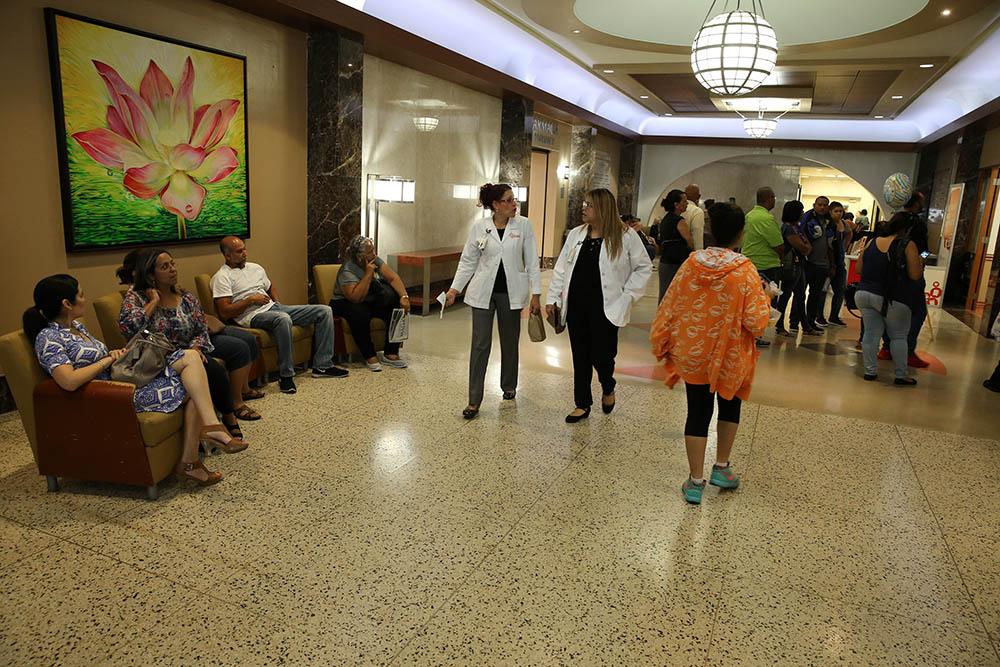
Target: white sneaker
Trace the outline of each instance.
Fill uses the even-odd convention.
[[[394,368],[407,368],[408,364],[404,360],[400,359],[389,359],[382,353],[380,352],[376,355],[381,363]]]
[[[381,372],[382,368],[381,364],[377,362],[371,363],[365,362],[367,369],[373,372]]]

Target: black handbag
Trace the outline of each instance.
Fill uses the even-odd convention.
[[[858,288],[859,282],[855,282],[847,285],[844,294],[844,301],[847,308],[850,313],[857,318],[861,319],[862,316],[856,303],[856,295]]]
[[[386,308],[398,305],[398,296],[394,290],[384,281],[373,278],[370,283],[368,292],[363,302],[375,308]]]
[[[162,334],[151,332],[145,329],[134,335],[127,345],[125,354],[110,366],[111,380],[134,384],[137,389],[145,386],[165,370],[167,356],[177,348]]]

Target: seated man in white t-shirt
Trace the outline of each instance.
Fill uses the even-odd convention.
[[[235,320],[240,326],[267,330],[274,336],[278,353],[280,390],[285,393],[296,393],[292,356],[292,325],[314,325],[313,377],[346,377],[349,371],[333,366],[334,324],[330,307],[326,305],[301,305],[287,306],[279,302],[276,292],[263,267],[246,261],[247,255],[244,242],[236,236],[227,236],[220,241],[220,248],[227,261],[211,279],[212,294],[219,317],[224,320]]]

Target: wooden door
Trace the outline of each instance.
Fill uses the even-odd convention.
[[[990,250],[987,246],[993,220],[996,213],[997,197],[1000,192],[1000,167],[995,167],[989,170],[984,170],[977,188],[977,202],[984,202],[981,206],[977,207],[977,220],[973,220],[972,228],[977,230],[974,234],[970,234],[967,250],[974,253],[969,289],[965,306],[966,310],[972,311],[975,307],[981,282],[984,278],[982,270],[985,258]]]

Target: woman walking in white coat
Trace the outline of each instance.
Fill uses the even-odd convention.
[[[618,328],[628,325],[632,302],[642,296],[652,269],[651,262],[639,236],[620,221],[614,195],[605,188],[588,192],[583,203],[582,224],[569,233],[556,264],[546,301],[546,313],[551,318],[556,308],[560,309],[561,324],[568,324],[574,371],[574,390],[575,410],[566,417],[566,423],[575,423],[589,416],[592,404],[591,381],[595,368],[602,387],[602,409],[606,415],[613,410],[615,403],[614,359],[617,353]]]
[[[493,213],[492,219],[477,219],[472,226],[452,284],[447,293],[446,305],[452,305],[457,295],[468,285],[465,301],[472,309],[472,335],[469,377],[469,403],[462,413],[465,420],[477,417],[484,392],[484,380],[491,349],[494,312],[498,323],[501,351],[501,386],[504,400],[513,400],[516,395],[518,371],[518,345],[521,311],[529,305],[532,313],[540,312],[541,285],[537,244],[530,221],[526,217],[517,216],[517,202],[509,184],[487,184],[480,188],[479,205]]]

